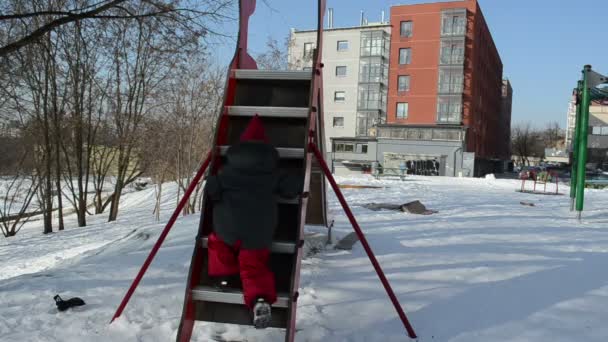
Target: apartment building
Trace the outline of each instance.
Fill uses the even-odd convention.
[[[456,1],[394,6],[390,10],[390,23],[368,24],[362,15],[359,26],[346,28],[333,28],[331,22],[324,36],[324,96],[325,128],[329,157],[336,164],[356,170],[367,169],[372,161],[377,161],[385,168],[396,168],[403,164],[427,165],[433,170],[417,169],[422,174],[481,176],[487,173],[502,171],[510,156],[510,135],[512,87],[508,80],[503,80],[501,60],[477,0]],[[313,51],[316,41],[316,31],[294,31],[291,36],[290,63],[297,68],[306,68],[308,64],[298,63]]]
[[[334,28],[331,19],[334,14],[330,12],[330,20],[323,36],[323,60],[324,102],[326,149],[329,153],[336,151],[355,155],[356,159],[376,159],[365,155],[371,155],[372,149],[368,146],[366,137],[373,137],[378,124],[386,122],[386,104],[388,84],[388,63],[390,39],[390,25],[384,21],[369,23],[362,17],[357,27]],[[305,70],[310,67],[312,54],[316,46],[316,30],[297,30],[293,29],[291,33],[291,43],[289,49],[289,64],[291,68]],[[331,143],[334,138],[340,140],[335,144]]]
[[[505,160],[509,159],[508,145],[503,143],[509,139],[510,111],[503,111],[503,95],[502,63],[477,0],[460,1],[431,3],[397,6],[391,8],[390,19],[392,27],[387,124],[379,126],[378,143],[378,154],[389,153],[394,159],[400,144],[405,147],[400,159],[431,159],[441,162],[441,174],[450,175],[462,174],[477,175],[501,171]],[[464,165],[465,161],[475,160],[473,167]]]
[[[592,101],[589,110],[588,145],[588,164],[593,164],[595,168],[600,168],[604,170],[608,170],[608,102],[604,101]],[[568,151],[572,151],[575,132],[576,108],[575,102],[571,101],[569,105],[566,136],[566,147]]]

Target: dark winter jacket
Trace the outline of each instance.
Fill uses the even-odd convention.
[[[255,249],[270,248],[278,219],[277,196],[285,198],[293,198],[301,192],[303,184],[301,179],[280,174],[278,167],[279,156],[277,150],[269,144],[258,142],[242,142],[229,148],[226,155],[226,161],[219,173],[215,176],[208,177],[205,190],[213,203],[213,223],[215,232],[222,240],[231,245],[240,240],[244,249]]]

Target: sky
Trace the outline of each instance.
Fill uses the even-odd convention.
[[[553,120],[565,128],[568,101],[585,64],[591,64],[594,70],[608,75],[608,40],[605,22],[608,11],[608,0],[557,1],[553,0],[478,0],[483,12],[503,62],[503,76],[511,81],[514,90],[512,119],[513,123],[529,121],[535,126],[542,127]],[[290,28],[311,29],[316,28],[317,0],[258,0],[256,12],[250,23],[249,49],[252,55],[263,52],[268,36],[281,41],[289,34]],[[334,8],[334,27],[356,26],[362,9],[370,22],[380,21],[381,11],[385,9],[387,21],[391,6],[424,2],[431,2],[423,0],[327,0],[327,7]],[[235,45],[226,40],[218,50],[220,55],[229,60]]]

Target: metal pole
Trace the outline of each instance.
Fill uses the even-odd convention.
[[[313,143],[309,143],[309,151],[313,152],[317,160],[327,179],[330,183],[343,209],[355,231],[376,272],[396,310],[408,333],[409,337],[413,339],[417,337],[388,281],[385,275],[365,237],[359,225],[349,207],[343,195],[316,145]]]
[[[165,239],[178,217],[180,213],[188,201],[189,198],[201,179],[210,163],[212,155],[210,151],[209,154],[190,184],[168,222],[151,251],[131,285],[122,301],[116,311],[110,323],[120,316],[138,285]]]
[[[576,200],[576,206],[577,216],[580,221],[584,204],[584,198],[585,180],[587,156],[588,129],[589,121],[590,94],[587,79],[587,73],[592,70],[590,65],[585,65],[583,72],[583,90],[582,94],[581,107],[580,134],[578,143],[577,164]]]
[[[580,130],[581,126],[580,124],[582,108],[581,103],[581,98],[583,86],[583,82],[579,80],[577,85],[576,104],[576,110],[575,123],[574,136],[572,142],[573,145],[572,150],[573,156],[571,168],[570,191],[571,202],[571,206],[570,210],[574,212],[575,204],[576,192],[577,172],[578,140],[580,136]]]

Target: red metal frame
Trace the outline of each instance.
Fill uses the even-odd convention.
[[[159,237],[127,292],[116,311],[110,323],[120,316],[125,308],[138,285],[165,239],[176,221],[182,210],[188,202],[189,199],[207,169],[211,160],[211,153],[209,153],[195,176],[183,196]]]
[[[538,179],[537,175],[532,176],[534,177],[522,177],[521,192],[526,192],[525,187],[525,185],[526,181],[532,179],[533,181],[533,189],[532,193],[537,193],[536,188],[537,184],[543,184],[544,188],[543,193],[547,193],[547,181],[543,182],[540,182],[536,179]],[[555,180],[556,189],[555,192],[556,195],[559,194],[559,177],[557,173],[553,171],[548,174]]]
[[[339,201],[341,205],[371,262],[386,291],[407,331],[409,337],[413,339],[417,337],[408,319],[391,287],[389,282],[384,273],[367,241],[367,240],[346,201],[340,189],[332,175],[319,150],[313,143],[309,143],[309,148],[314,154]]]
[[[308,194],[310,190],[310,186],[312,163],[312,156],[309,152],[308,147],[308,143],[323,138],[322,134],[317,134],[317,124],[322,121],[322,91],[323,87],[322,78],[322,68],[323,66],[321,61],[323,40],[323,27],[326,4],[326,0],[318,0],[318,7],[317,38],[317,47],[314,55],[312,73],[312,78],[309,104],[308,137],[305,137],[306,141],[305,168],[303,193]],[[295,266],[291,289],[294,300],[290,303],[289,320],[289,325],[286,330],[285,342],[293,342],[295,338],[296,327],[297,291],[299,287],[302,255],[302,248],[298,248],[295,257]],[[298,235],[299,239],[303,239],[308,203],[308,196],[303,196],[301,206],[300,218]]]

